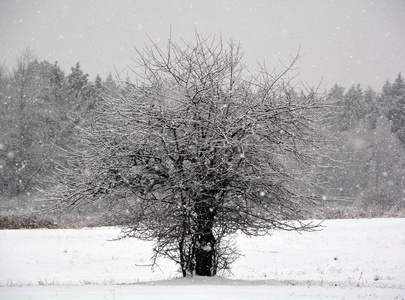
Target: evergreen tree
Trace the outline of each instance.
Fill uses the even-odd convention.
[[[336,130],[340,131],[344,131],[349,129],[350,118],[349,115],[350,115],[345,105],[345,96],[344,98],[345,89],[341,86],[335,84],[327,94],[327,101],[333,105],[334,109],[332,109],[328,118],[330,123],[336,124]]]
[[[392,130],[398,137],[404,147],[405,145],[405,82],[400,72],[392,85],[387,82],[384,87],[382,97],[383,104],[387,106],[386,113],[387,118],[392,122]]]
[[[363,107],[365,118],[367,123],[372,128],[376,128],[377,124],[377,120],[381,115],[381,105],[379,101],[379,98],[374,90],[370,87],[369,87],[365,90],[364,95],[364,103]]]

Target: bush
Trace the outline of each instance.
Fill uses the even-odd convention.
[[[32,229],[43,228],[76,229],[86,227],[90,227],[111,226],[120,225],[119,222],[110,216],[108,208],[99,203],[81,208],[71,210],[71,211],[61,214],[49,208],[49,203],[45,201],[41,200],[40,196],[36,195],[21,195],[18,197],[9,198],[5,197],[0,197],[0,229]]]
[[[0,213],[0,229],[30,229],[47,228],[52,229],[57,228],[57,224],[55,223],[54,219],[48,216],[25,212],[9,212],[5,213]]]
[[[80,214],[72,212],[73,213],[67,213],[63,214],[56,218],[57,228],[64,229],[78,229],[86,227],[93,227],[112,226],[116,226],[120,225],[113,221],[115,220],[110,218],[104,213]]]
[[[381,209],[381,207],[366,207],[361,205],[357,206],[353,204],[349,205],[325,206],[306,217],[310,218],[325,219],[349,219],[372,218],[405,218],[405,204],[398,204],[386,209]]]

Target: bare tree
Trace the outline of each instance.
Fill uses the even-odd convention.
[[[231,241],[232,235],[241,232],[249,236],[269,234],[275,229],[303,231],[312,230],[317,224],[301,222],[306,209],[312,206],[315,198],[309,186],[305,182],[314,166],[320,140],[317,122],[323,108],[313,91],[297,93],[285,78],[297,58],[279,75],[262,66],[256,75],[249,74],[241,62],[240,46],[231,41],[227,44],[212,37],[205,38],[197,34],[195,44],[178,44],[169,40],[166,50],[155,44],[137,53],[139,57],[137,66],[133,70],[139,80],[134,84],[123,81],[121,92],[105,98],[92,125],[80,132],[83,148],[69,151],[69,165],[60,166],[56,178],[60,185],[54,199],[71,208],[101,199],[109,203],[123,226],[126,236],[155,241],[154,255],[168,257],[180,264],[183,276],[190,274],[213,276],[220,270],[228,269],[237,253]]]

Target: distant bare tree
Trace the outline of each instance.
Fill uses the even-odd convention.
[[[15,196],[32,191],[33,186],[37,183],[37,177],[41,171],[45,159],[43,141],[46,132],[42,123],[45,104],[41,100],[41,93],[49,84],[41,74],[40,72],[43,65],[37,60],[33,50],[27,47],[17,59],[15,67],[11,72],[4,68],[0,77],[0,112],[0,194],[11,196]]]
[[[239,232],[252,236],[269,234],[275,229],[298,231],[311,230],[318,225],[300,221],[315,198],[309,185],[304,185],[311,169],[315,170],[321,136],[317,124],[323,108],[314,92],[296,93],[285,76],[295,63],[296,59],[279,75],[263,66],[257,74],[250,75],[241,62],[242,55],[238,44],[196,35],[196,43],[180,45],[169,40],[166,50],[155,44],[137,53],[139,57],[138,65],[133,69],[138,79],[136,84],[122,82],[121,92],[105,98],[92,125],[78,132],[83,145],[80,149],[67,150],[69,165],[60,165],[56,178],[59,186],[53,200],[68,207],[83,205],[100,199],[108,202],[125,229],[126,236],[155,241],[154,255],[167,257],[180,264],[183,276],[190,274],[213,276],[220,270],[226,270],[237,256],[230,237]]]

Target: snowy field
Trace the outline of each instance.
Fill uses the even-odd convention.
[[[310,233],[275,232],[273,236],[252,238],[238,237],[239,250],[244,254],[233,266],[233,274],[215,278],[180,278],[175,265],[170,260],[158,260],[158,266],[152,269],[149,265],[152,244],[132,239],[112,241],[119,233],[119,229],[111,227],[75,230],[0,230],[0,299],[84,299],[89,300],[98,299],[279,299],[405,299],[405,219],[358,219],[354,220],[326,220],[322,231]]]

